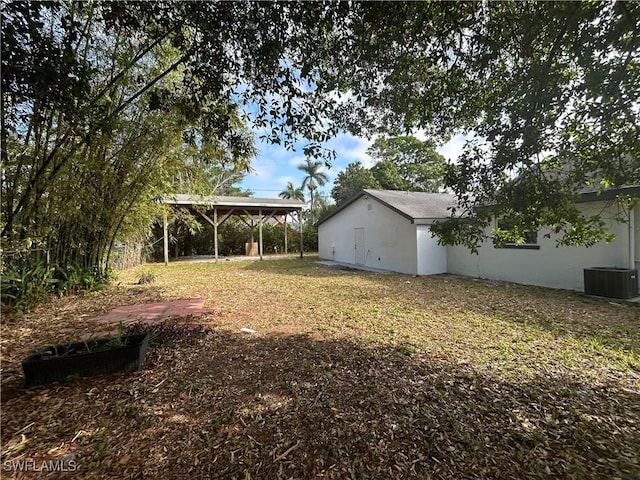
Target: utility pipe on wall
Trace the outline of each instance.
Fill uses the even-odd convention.
[[[639,208],[636,206],[630,208],[629,212],[628,235],[628,245],[629,269],[635,269],[635,208]]]

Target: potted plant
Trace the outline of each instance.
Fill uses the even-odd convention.
[[[117,335],[98,339],[93,339],[77,342],[44,347],[22,361],[22,365],[27,387],[71,380],[76,378],[96,375],[135,371],[140,369],[144,361],[150,337],[149,333],[144,333],[133,335],[124,335],[121,324]]]

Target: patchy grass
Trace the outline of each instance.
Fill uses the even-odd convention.
[[[2,466],[25,459],[75,461],[77,472],[56,472],[55,478],[443,478],[521,479],[526,478],[640,478],[640,309],[587,298],[576,293],[447,276],[419,277],[366,273],[322,267],[309,258],[302,260],[155,265],[124,272],[112,288],[86,296],[58,299],[21,318],[3,318],[2,353],[3,386],[2,423]],[[97,377],[59,385],[24,390],[19,361],[37,347],[89,333],[96,327],[89,319],[120,305],[181,298],[205,298],[212,311],[201,318],[210,330],[188,330],[151,346],[143,371],[124,376]],[[152,284],[137,284],[142,272],[156,278]],[[244,327],[257,331],[253,335],[239,332]]]

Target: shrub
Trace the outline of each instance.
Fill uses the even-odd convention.
[[[63,295],[70,294],[76,294],[82,291],[92,291],[100,289],[107,285],[110,279],[110,273],[101,274],[79,267],[72,266],[64,268],[59,266],[51,267],[42,262],[30,265],[26,264],[21,266],[5,266],[0,276],[1,299],[3,310],[10,311],[23,312],[47,300],[48,295],[53,294]]]
[[[45,264],[41,263],[32,267],[20,269],[14,267],[4,268],[0,277],[0,287],[2,306],[6,309],[21,312],[27,310],[37,304],[46,300],[49,293],[55,290],[59,280],[53,277],[54,269],[47,267]]]
[[[70,293],[78,293],[81,291],[89,291],[98,290],[108,284],[110,277],[110,272],[101,275],[87,269],[72,266],[64,268],[56,265],[54,274],[58,282],[55,289],[59,295],[64,295]]]
[[[155,281],[156,277],[155,273],[149,270],[143,270],[141,273],[137,283],[138,285],[149,284],[153,283]]]

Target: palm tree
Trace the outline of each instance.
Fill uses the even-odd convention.
[[[285,199],[296,199],[304,202],[305,200],[303,189],[302,187],[295,187],[292,182],[288,182],[286,187],[283,191],[279,193],[279,197]],[[285,215],[284,230],[284,250],[285,254],[288,253],[288,247],[287,224],[287,215]],[[291,213],[292,221],[294,218],[293,213]]]
[[[285,199],[296,199],[304,202],[305,199],[303,189],[302,187],[295,187],[292,182],[288,182],[286,187],[283,191],[279,193],[279,197]]]
[[[314,220],[314,190],[319,186],[325,185],[329,179],[326,173],[319,170],[323,165],[321,161],[316,160],[316,161],[306,158],[305,163],[298,165],[298,169],[306,174],[302,183],[302,188],[307,187],[310,192],[310,205],[312,220]]]

